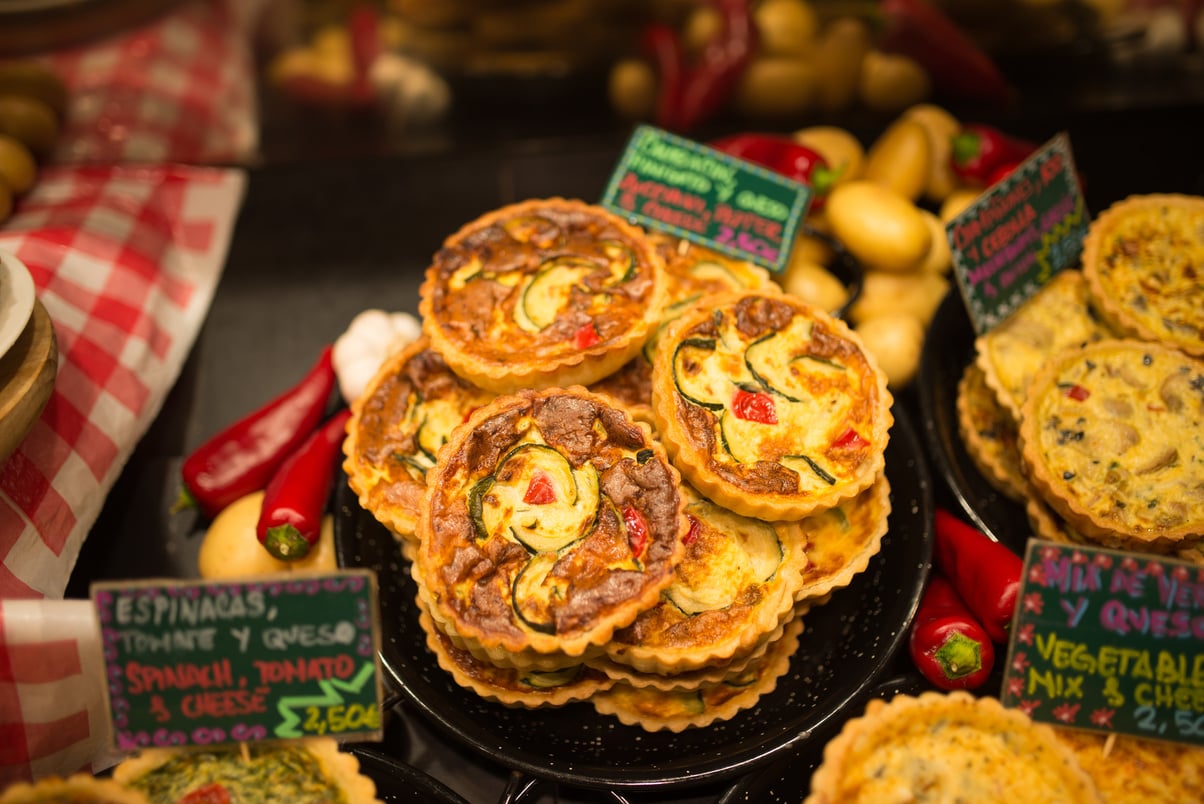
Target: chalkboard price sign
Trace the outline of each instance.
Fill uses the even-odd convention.
[[[1008,176],[982,193],[970,206],[946,225],[946,233],[951,247],[955,274],[976,332],[981,335],[1003,320],[1061,271],[1078,263],[1089,222],[1067,136],[1060,133],[1018,166]]]
[[[1068,727],[1204,745],[1204,567],[1182,561],[1118,551],[1029,540],[1002,691],[1003,704],[1027,712],[1033,719]]]
[[[349,570],[334,574],[291,573],[284,576],[235,582],[181,581],[94,584],[90,593],[98,616],[108,684],[108,702],[117,748],[125,752],[151,746],[205,745],[324,735],[342,739],[379,739],[382,732],[375,575],[368,570]]]
[[[612,211],[646,227],[667,232],[731,256],[757,263],[777,273],[787,266],[796,233],[812,196],[809,187],[765,168],[651,126],[637,126],[607,186],[601,204]]]

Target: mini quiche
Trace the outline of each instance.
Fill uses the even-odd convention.
[[[957,389],[956,406],[959,434],[971,461],[990,485],[1009,499],[1021,503],[1030,495],[1017,444],[1017,430],[1015,418],[998,402],[997,396],[986,383],[985,374],[977,363],[970,363],[965,368]]]
[[[625,725],[638,726],[649,732],[665,730],[678,733],[688,728],[705,727],[719,721],[729,720],[742,710],[754,707],[764,695],[773,692],[780,678],[789,671],[791,658],[798,649],[798,637],[804,627],[801,618],[794,618],[787,623],[781,636],[769,646],[765,653],[753,661],[740,673],[720,682],[704,684],[694,689],[662,690],[652,686],[636,687],[621,682],[589,699],[598,713],[616,716]]]
[[[684,551],[683,537],[688,529],[679,475],[646,425],[639,425],[606,398],[576,386],[504,395],[474,412],[468,422],[455,429],[428,478],[428,490],[418,528],[420,545],[412,572],[437,621],[447,621],[460,636],[512,652],[530,650],[575,656],[609,640],[614,630],[627,625],[658,601]]]
[[[177,804],[182,801],[199,800],[209,801],[226,800],[243,804],[275,804],[286,801],[292,804],[378,804],[375,782],[360,772],[358,759],[352,754],[340,751],[336,742],[329,738],[308,738],[303,740],[245,744],[205,749],[154,748],[145,750],[117,765],[112,772],[113,780],[145,795],[152,804]],[[211,798],[196,799],[206,791]]]
[[[807,561],[804,535],[796,522],[771,523],[742,516],[701,497],[691,487],[683,486],[689,529],[684,537],[685,553],[675,572],[674,578],[656,606],[640,614],[630,626],[617,630],[605,648],[608,657],[617,663],[631,666],[642,672],[669,675],[695,670],[752,650],[760,641],[793,615],[794,597],[801,584]]]
[[[1019,431],[1021,453],[1032,483],[1046,502],[1075,529],[1091,540],[1112,546],[1166,553],[1204,540],[1204,363],[1168,346],[1131,339],[1112,339],[1059,353],[1034,380],[1025,405]]]
[[[803,804],[867,804],[890,801],[927,802],[972,801],[1028,804],[1103,802],[1091,778],[1085,773],[1074,753],[1057,739],[1051,727],[1035,722],[1018,710],[1004,708],[996,698],[977,698],[962,690],[948,693],[928,692],[916,696],[898,695],[890,701],[872,699],[861,716],[849,720],[825,746],[821,763],[812,775],[810,793]]]
[[[801,583],[795,594],[796,600],[821,602],[834,590],[848,586],[853,579],[867,568],[871,558],[880,552],[883,538],[887,532],[889,515],[891,511],[890,484],[883,471],[870,487],[855,497],[817,514],[813,514],[798,522],[805,536],[807,563],[801,575]]]
[[[419,308],[430,343],[456,373],[476,385],[502,394],[520,389],[592,383],[614,372],[639,352],[660,315],[664,291],[663,263],[641,230],[599,206],[554,197],[510,205],[481,216],[450,236],[434,257],[421,286]]]
[[[1079,730],[1055,726],[1054,730],[1059,740],[1073,750],[1086,773],[1091,776],[1107,804],[1151,804],[1155,802],[1204,802],[1204,749],[1199,746]]]
[[[604,673],[579,662],[566,667],[548,671],[500,667],[475,656],[469,651],[457,646],[449,637],[438,629],[426,609],[420,611],[419,622],[427,636],[427,644],[441,668],[452,676],[456,683],[476,693],[480,697],[506,705],[533,708],[551,707],[588,699],[595,693],[613,686],[615,682]]]
[[[1204,357],[1204,197],[1169,194],[1132,196],[1112,205],[1094,220],[1084,240],[1082,262],[1091,293],[1102,315],[1120,332],[1133,337],[1166,343],[1197,357]]]
[[[56,776],[45,777],[34,782],[17,782],[0,791],[0,804],[152,804],[142,792],[128,788],[110,779],[97,777],[81,772],[66,777]]]
[[[851,498],[870,486],[884,466],[884,453],[893,419],[885,375],[851,329],[842,321],[794,297],[765,289],[711,295],[706,304],[681,315],[663,335],[653,363],[652,407],[659,433],[678,470],[703,496],[741,515],[768,520],[797,520]]]
[[[358,494],[360,505],[371,513],[395,535],[413,543],[418,510],[426,489],[426,474],[434,465],[436,454],[455,427],[464,421],[468,413],[496,396],[461,379],[449,369],[441,356],[430,348],[427,338],[420,338],[386,360],[360,396],[351,405],[352,414],[343,446],[344,467],[350,487]]]
[[[1033,375],[1042,368],[1050,357],[1062,349],[1102,339],[1111,334],[1106,324],[1098,319],[1090,306],[1087,284],[1080,270],[1067,269],[1058,273],[1042,288],[1002,322],[976,339],[976,362],[983,372],[985,381],[995,393],[999,402],[1015,420],[1019,420],[1024,399]]]

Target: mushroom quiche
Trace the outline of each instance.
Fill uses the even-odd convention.
[[[1168,346],[1131,339],[1111,339],[1060,353],[1034,381],[1027,398],[1019,432],[1022,457],[1033,483],[1047,503],[1075,529],[1093,541],[1114,547],[1167,552],[1204,540],[1204,363]]]
[[[413,574],[436,622],[446,622],[455,633],[484,645],[518,653],[530,650],[575,656],[609,640],[614,630],[629,624],[642,611],[652,606],[671,582],[684,548],[682,538],[688,529],[679,476],[651,432],[605,398],[578,386],[502,395],[478,410],[453,432],[428,478],[428,490],[419,520],[419,543]]]
[[[1084,242],[1083,269],[1099,311],[1119,330],[1129,336],[1166,343],[1197,357],[1204,357],[1204,197],[1170,194],[1132,196],[1113,205],[1093,221]]]
[[[846,323],[796,298],[775,290],[731,292],[709,297],[706,305],[682,314],[662,336],[653,365],[652,406],[659,434],[679,471],[703,496],[740,514],[768,520],[797,520],[854,496],[870,486],[884,466],[884,453],[893,419],[885,375]]]
[[[610,374],[639,352],[660,314],[665,290],[662,260],[641,230],[599,206],[566,199],[536,199],[504,207],[477,218],[449,237],[437,252],[421,286],[419,308],[430,343],[456,373],[477,385],[501,394],[527,388],[589,384]]]

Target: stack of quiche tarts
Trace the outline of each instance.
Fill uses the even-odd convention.
[[[960,431],[968,451],[986,478],[1003,494],[1025,506],[1034,532],[1043,539],[1170,555],[1204,563],[1200,547],[1204,539],[1204,198],[1175,195],[1146,195],[1119,201],[1093,221],[1084,242],[1081,270],[1064,269],[1000,325],[976,339],[976,360],[966,368],[957,393]]]
[[[891,507],[883,457],[893,419],[886,378],[852,331],[839,319],[782,292],[762,268],[683,241],[646,232],[599,206],[552,197],[509,205],[475,219],[447,238],[428,268],[419,294],[424,336],[385,363],[352,408],[343,466],[361,504],[395,535],[416,583],[420,622],[437,662],[460,685],[501,704],[536,708],[584,701],[627,724],[677,731],[729,718],[774,688],[796,650],[805,612],[851,581],[879,550]]]

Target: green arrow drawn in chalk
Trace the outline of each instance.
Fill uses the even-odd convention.
[[[370,662],[362,666],[355,677],[347,681],[335,679],[324,679],[317,682],[321,694],[309,696],[294,696],[282,698],[277,704],[277,709],[284,721],[275,728],[275,735],[280,738],[295,738],[304,736],[305,732],[298,727],[302,717],[295,713],[294,708],[304,711],[306,707],[327,707],[343,704],[344,698],[340,690],[353,696],[359,693],[367,682],[375,677],[375,665]]]

